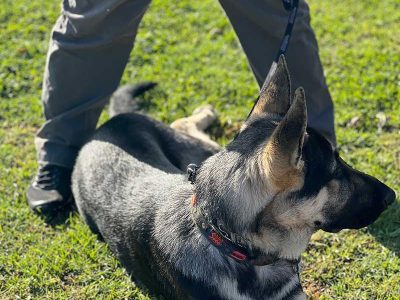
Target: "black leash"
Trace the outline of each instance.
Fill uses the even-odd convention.
[[[280,56],[284,54],[287,50],[292,33],[297,14],[298,8],[299,0],[282,0],[284,8],[289,12],[290,12],[288,19],[288,21],[283,39],[282,39],[280,47],[274,62],[278,62]]]
[[[286,11],[290,12],[287,24],[284,35],[281,42],[278,52],[271,66],[264,82],[260,90],[259,95],[261,95],[263,91],[267,88],[271,80],[273,74],[275,73],[278,61],[280,56],[285,54],[288,48],[293,29],[297,15],[298,10],[299,0],[282,0],[284,7]],[[247,118],[250,116],[259,99],[259,96],[255,102]]]

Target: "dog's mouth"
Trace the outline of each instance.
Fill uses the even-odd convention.
[[[343,228],[329,227],[329,226],[324,228],[320,228],[324,231],[331,233],[337,233],[341,231],[342,229],[343,231]]]
[[[367,219],[363,218],[354,219],[353,222],[346,221],[344,220],[341,222],[337,222],[329,223],[321,227],[322,230],[331,233],[337,233],[344,229],[353,229],[357,230],[368,226],[372,224],[379,216],[379,213],[377,216],[371,219]]]

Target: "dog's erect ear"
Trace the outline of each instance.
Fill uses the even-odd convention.
[[[286,61],[282,54],[279,59],[278,63],[273,65],[275,69],[268,84],[269,77],[267,78],[260,92],[259,99],[253,110],[251,116],[261,114],[266,112],[276,114],[284,115],[288,110],[290,106],[291,92],[291,86],[290,77],[287,66]]]
[[[302,181],[301,171],[303,164],[301,158],[304,139],[306,134],[307,118],[305,95],[303,88],[298,88],[295,93],[293,103],[281,122],[277,126],[268,142],[264,153],[265,162],[265,166],[267,170],[267,175],[275,184],[278,189],[288,189],[297,187]]]

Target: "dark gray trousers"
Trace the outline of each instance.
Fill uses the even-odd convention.
[[[43,83],[42,97],[46,121],[37,134],[35,141],[38,154],[39,163],[44,164],[49,163],[71,168],[81,146],[94,131],[100,114],[109,97],[117,87],[130,54],[139,24],[151,0],[70,0],[63,2],[62,13],[52,31]],[[261,86],[279,46],[287,20],[287,13],[283,10],[281,0],[220,0],[221,5],[225,11],[239,39],[257,81]],[[333,106],[325,81],[318,53],[318,46],[310,24],[309,9],[304,1],[300,0],[299,12],[288,53],[287,59],[294,86],[303,86],[307,93],[309,125],[320,131],[332,140],[335,141]]]

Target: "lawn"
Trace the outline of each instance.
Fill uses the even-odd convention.
[[[25,197],[25,191],[36,169],[33,135],[43,121],[40,101],[41,83],[50,29],[59,12],[59,1],[2,0],[0,14],[0,274],[0,299],[149,299],[145,291],[135,288],[105,244],[97,241],[76,213],[72,213],[60,224],[49,226],[29,211]],[[400,58],[400,2],[396,0],[344,1],[336,0],[324,1],[310,0],[313,24],[319,43],[321,57],[330,90],[336,106],[336,124],[338,143],[342,156],[354,166],[382,180],[396,190],[400,190]],[[196,107],[205,103],[211,103],[216,107],[226,134],[218,139],[225,144],[247,114],[257,93],[257,87],[233,32],[215,0],[191,1],[158,1],[153,2],[142,23],[135,48],[123,77],[122,83],[150,80],[158,81],[159,85],[149,96],[148,113],[161,120],[168,122],[188,114]],[[316,233],[304,257],[304,265],[301,279],[310,297],[316,299],[400,299],[400,205],[399,200],[373,225],[358,231],[344,231],[338,234]],[[108,118],[104,113],[101,118],[102,123]]]

